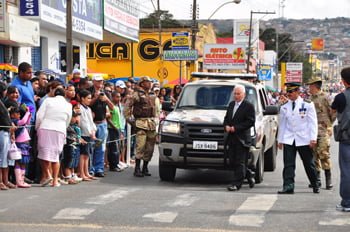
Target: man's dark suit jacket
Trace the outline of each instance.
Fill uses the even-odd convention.
[[[243,146],[248,147],[252,144],[252,139],[251,135],[250,128],[254,126],[255,122],[255,111],[254,107],[249,101],[243,100],[236,112],[232,118],[235,101],[230,102],[224,120],[224,127],[228,125],[229,126],[234,126],[236,132],[232,133],[229,133],[228,138],[228,142],[232,144],[242,143]]]

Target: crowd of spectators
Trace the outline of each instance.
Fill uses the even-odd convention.
[[[34,73],[30,64],[23,62],[18,66],[18,75],[10,81],[0,81],[0,190],[6,190],[12,188],[29,188],[33,184],[56,187],[65,184],[76,184],[82,181],[92,181],[105,176],[106,169],[112,172],[120,172],[127,168],[126,159],[126,121],[123,114],[123,109],[127,99],[139,85],[132,77],[125,81],[120,80],[115,83],[105,81],[101,75],[93,76],[91,80],[82,76],[80,70],[74,69],[71,75],[67,75],[70,82],[66,83],[58,78],[49,77],[46,73],[39,71]],[[164,101],[175,104],[181,92],[181,85],[176,85],[173,89],[161,87],[156,81],[152,91],[158,98],[157,116],[159,120],[164,119],[166,112],[162,111],[161,106]],[[16,150],[21,152],[21,159],[10,160],[8,154]],[[135,137],[131,136],[131,155],[133,155]]]

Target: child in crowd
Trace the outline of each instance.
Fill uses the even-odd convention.
[[[15,132],[15,138],[16,146],[21,150],[22,156],[22,160],[16,160],[15,165],[15,171],[16,183],[18,187],[23,188],[28,188],[32,186],[24,182],[25,172],[25,165],[30,162],[30,148],[29,144],[30,138],[28,131],[24,126],[30,124],[31,114],[29,108],[24,105],[20,106],[27,111],[21,120],[20,115],[20,107],[11,106],[9,111],[10,117],[15,126],[19,126],[18,127]]]
[[[80,158],[80,153],[78,157],[76,151],[77,151],[79,144],[79,137],[78,132],[76,129],[76,125],[78,124],[80,113],[73,110],[72,114],[72,118],[70,124],[67,129],[66,144],[64,145],[63,156],[63,162],[65,179],[67,180],[68,184],[76,184],[79,182],[75,177],[74,173],[74,169],[77,167],[79,158]]]
[[[95,133],[97,129],[93,121],[92,111],[89,106],[91,104],[91,100],[92,94],[87,90],[83,90],[79,93],[80,101],[80,113],[81,111],[80,125],[82,138],[80,148],[80,158],[79,165],[80,177],[84,181],[89,181],[96,178],[89,174],[89,158],[92,154],[91,142],[96,139]]]

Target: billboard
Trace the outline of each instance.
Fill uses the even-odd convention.
[[[240,45],[228,44],[204,44],[203,64],[205,69],[246,69],[246,53],[245,46]]]
[[[301,83],[302,81],[302,75],[303,67],[303,63],[297,63],[289,62],[287,63],[286,64],[286,83],[292,82],[296,82]]]
[[[137,2],[133,0],[126,1],[124,0],[104,0],[104,29],[108,31],[123,37],[131,40],[137,42],[139,41],[139,6]]]
[[[262,81],[264,81],[271,80],[273,75],[273,67],[270,65],[264,64],[260,64],[262,65],[259,65],[258,75],[258,79]]]
[[[248,43],[249,39],[249,35],[250,33],[249,29],[250,25],[250,19],[237,19],[239,20],[234,20],[234,26],[233,24],[234,30],[234,35],[233,33],[234,39],[234,43]],[[252,21],[252,27],[251,44],[258,42],[259,34],[259,24],[258,20],[254,19]]]
[[[311,47],[312,51],[323,51],[324,49],[324,39],[320,38],[313,38],[312,41]]]

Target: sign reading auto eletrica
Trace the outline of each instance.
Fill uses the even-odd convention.
[[[301,63],[293,63],[289,62],[287,63],[286,64],[286,83],[291,82],[302,82],[302,78],[303,64]]]
[[[245,47],[240,45],[226,44],[204,44],[203,64],[205,69],[245,69],[246,65],[246,61],[245,57],[246,57]]]

